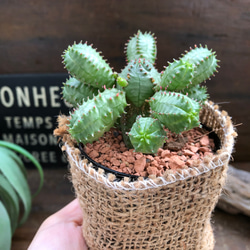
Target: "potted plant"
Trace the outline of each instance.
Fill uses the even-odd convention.
[[[87,43],[70,45],[63,55],[63,62],[71,76],[63,85],[63,98],[74,106],[69,116],[58,116],[59,126],[53,133],[62,138],[62,150],[67,153],[73,184],[83,212],[83,235],[90,249],[213,249],[214,241],[210,221],[211,215],[222,189],[226,175],[227,165],[233,148],[235,132],[230,118],[225,111],[219,111],[218,106],[208,101],[207,90],[201,84],[217,72],[218,61],[214,52],[205,47],[197,46],[169,64],[160,74],[155,67],[156,53],[156,39],[151,33],[138,31],[129,41],[126,46],[127,65],[119,74],[113,71],[100,54]],[[186,138],[190,138],[187,131],[196,130],[201,126],[213,132],[219,142],[213,153],[195,148],[194,140],[185,150]],[[115,158],[115,152],[111,157],[116,166],[110,166],[106,157],[97,163],[99,156],[119,146],[123,155],[130,155],[134,152],[138,152],[134,159],[134,169],[142,168],[143,171],[130,171],[132,162],[121,157]],[[105,140],[111,136],[115,137],[113,147]],[[99,144],[96,150],[90,150],[95,143]],[[108,149],[103,150],[102,143],[108,144]],[[122,173],[119,165],[128,170]]]

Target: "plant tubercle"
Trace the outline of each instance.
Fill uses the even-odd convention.
[[[139,31],[134,36],[130,38],[125,48],[127,64],[120,73],[114,72],[100,53],[90,45],[81,43],[70,46],[63,52],[63,62],[71,77],[63,85],[63,99],[72,104],[74,108],[69,117],[69,131],[71,135],[77,142],[90,143],[96,140],[100,137],[118,122],[123,135],[124,141],[127,147],[146,154],[155,154],[167,139],[164,127],[177,134],[200,125],[199,120],[199,113],[204,101],[208,98],[207,89],[201,84],[217,72],[218,64],[215,53],[206,46],[196,46],[187,51],[178,59],[168,63],[162,72],[157,71],[155,65],[157,50],[156,39],[152,33]]]

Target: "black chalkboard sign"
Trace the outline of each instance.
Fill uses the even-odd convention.
[[[0,139],[18,144],[26,149],[36,157],[43,167],[57,167],[66,166],[65,158],[62,154],[58,145],[57,140],[53,135],[53,130],[56,126],[57,115],[61,113],[68,114],[70,106],[61,99],[61,92],[62,82],[64,82],[68,76],[67,74],[21,74],[19,75],[0,75]],[[23,159],[26,165],[31,165],[27,159]]]

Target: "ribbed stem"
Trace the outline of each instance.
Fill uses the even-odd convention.
[[[133,148],[133,147],[127,134],[131,129],[131,128],[136,120],[137,115],[138,116],[142,116],[144,117],[149,116],[149,104],[145,102],[143,106],[141,107],[137,107],[134,105],[130,103],[125,109],[125,114],[124,112],[121,116],[121,123],[120,123],[122,135],[123,135],[123,140],[127,148]]]

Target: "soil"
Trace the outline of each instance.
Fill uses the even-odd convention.
[[[168,169],[175,171],[178,169],[185,169],[196,164],[194,163],[201,160],[207,155],[212,155],[215,151],[215,144],[213,139],[209,138],[209,132],[203,128],[195,128],[185,132],[177,136],[171,132],[167,131],[168,138],[163,147],[158,150],[157,154],[153,155],[148,155],[136,152],[132,149],[126,148],[120,130],[112,129],[97,141],[91,144],[86,144],[84,148],[86,153],[90,157],[95,161],[113,170],[127,174],[145,177],[152,175],[158,176],[162,176],[164,172]]]

